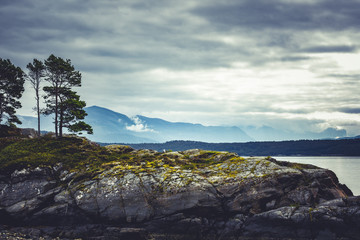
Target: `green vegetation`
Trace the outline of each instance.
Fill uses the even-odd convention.
[[[25,81],[24,78],[24,74],[21,68],[14,66],[9,59],[5,60],[0,58],[0,123],[6,120],[7,125],[10,126],[14,123],[22,124],[16,115],[16,109],[21,108],[21,104],[19,100],[21,98],[24,91],[24,87],[23,86]]]
[[[15,126],[13,125],[8,126],[6,125],[0,125],[0,136],[3,137],[20,137],[21,135],[21,130]]]
[[[126,146],[116,146],[102,147],[83,138],[73,137],[54,138],[49,135],[44,137],[32,139],[4,138],[0,138],[0,173],[11,173],[16,169],[31,168],[35,168],[39,166],[53,166],[58,163],[61,163],[65,169],[72,171],[85,172],[83,171],[97,172],[102,171],[115,166],[122,170],[129,170],[133,169],[136,172],[143,172],[145,168],[149,170],[161,167],[171,169],[178,166],[184,169],[195,169],[200,168],[224,161],[234,156],[231,154],[225,154],[221,159],[218,152],[202,151],[191,159],[185,156],[181,157],[175,155],[173,156],[148,150],[143,150],[135,151],[131,148]]]
[[[12,139],[2,138],[0,141],[0,172],[11,172],[17,169],[28,168],[26,167],[34,168],[40,166],[53,166],[58,163],[62,163],[65,168],[70,170],[75,169],[81,170],[88,165],[94,168],[100,166],[103,162],[111,159],[111,155],[103,148],[84,139],[80,138],[69,137],[56,139],[49,136],[35,139]]]
[[[310,207],[308,211],[311,223],[313,220],[313,212],[315,209]]]
[[[77,180],[95,176],[106,170],[112,169],[114,175],[123,176],[125,172],[129,171],[135,174],[150,173],[157,170],[164,171],[165,176],[170,176],[174,172],[181,178],[187,178],[184,174],[189,170],[208,177],[218,175],[227,178],[233,178],[239,176],[265,177],[269,174],[267,169],[273,160],[268,161],[264,159],[254,158],[245,159],[229,152],[223,152],[199,150],[192,150],[181,152],[173,152],[161,153],[150,150],[135,150],[127,146],[113,145],[103,147],[84,138],[72,137],[55,138],[50,135],[33,139],[9,138],[0,138],[0,174],[10,174],[14,171],[26,168],[47,167],[54,168],[57,164],[61,164],[62,168],[71,172],[77,172]],[[292,165],[285,162],[284,165],[297,169],[314,167],[300,164]],[[190,184],[193,180],[189,178],[187,182]]]

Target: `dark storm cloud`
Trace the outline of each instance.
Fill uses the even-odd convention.
[[[323,75],[323,77],[329,77],[338,79],[347,80],[347,82],[360,83],[360,74],[326,74],[328,75]]]
[[[280,57],[280,61],[287,62],[292,62],[305,61],[311,59],[310,57],[298,56],[286,56],[281,58]]]
[[[205,5],[210,2],[193,4],[194,10],[184,14],[180,9],[181,4],[174,1],[159,1],[149,2],[125,1],[121,4],[111,1],[78,1],[54,2],[35,0],[30,2],[25,0],[13,2],[6,1],[6,5],[0,6],[0,21],[5,23],[6,28],[1,29],[0,36],[3,45],[6,46],[12,57],[23,59],[24,57],[16,54],[32,51],[42,56],[60,52],[62,56],[76,51],[80,53],[75,58],[85,70],[109,71],[109,65],[89,60],[94,57],[116,58],[120,60],[116,63],[110,63],[114,69],[128,71],[146,70],[159,66],[174,69],[189,69],[223,67],[228,67],[235,61],[244,60],[255,66],[262,66],[275,61],[291,62],[307,60],[308,56],[293,56],[292,52],[306,52],[310,53],[321,52],[345,52],[356,51],[355,47],[342,45],[319,47],[305,46],[294,41],[291,33],[297,29],[327,29],[335,26],[325,16],[331,15],[335,18],[342,16],[339,24],[354,22],[354,10],[360,5],[355,2],[339,3],[332,1],[311,4],[289,3],[278,1],[228,1],[222,4],[212,0],[213,5]],[[245,46],[233,46],[209,37],[205,40],[196,37],[212,31],[213,26],[218,26],[220,31],[235,29],[250,29],[250,32],[238,32],[239,36],[247,35],[258,40]],[[204,17],[210,20],[211,24],[199,26],[188,17]],[[290,52],[277,52],[275,56],[267,55],[267,49],[275,45],[285,49]],[[75,39],[87,39],[97,43],[92,46],[74,45]],[[276,31],[264,34],[257,31],[268,28]],[[279,29],[287,29],[291,32],[275,32]],[[165,14],[171,10],[175,14]],[[115,42],[108,43],[108,38]]]
[[[329,1],[313,1],[309,3],[305,1],[301,3],[294,1],[277,1],[259,0],[255,1],[251,0],[235,1],[226,1],[221,4],[217,2],[211,5],[204,7],[200,6],[194,10],[194,13],[207,19],[219,29],[240,28],[244,28],[256,30],[271,29],[307,30],[316,30],[320,29],[329,30],[342,30],[351,28],[360,29],[360,23],[359,13],[360,9],[360,2],[355,0],[349,1],[327,0]]]
[[[228,66],[226,59],[226,55],[222,57],[216,56],[216,51],[229,51],[224,49],[222,45],[217,42],[211,41],[205,41],[188,39],[183,40],[179,39],[170,39],[163,35],[161,41],[151,40],[147,40],[147,45],[131,49],[126,46],[120,47],[108,46],[99,46],[86,49],[86,53],[93,57],[102,57],[111,59],[121,61],[125,64],[124,67],[133,65],[137,65],[139,67],[130,67],[134,70],[145,70],[155,68],[161,66],[174,69],[195,69],[201,67],[210,68],[215,67]],[[166,46],[171,41],[171,47]],[[214,52],[208,52],[211,48]],[[207,52],[205,57],[203,52]],[[161,31],[153,31],[157,33]],[[189,53],[189,49],[191,49],[191,53]]]
[[[282,61],[299,61],[306,60],[307,56],[291,56],[291,52],[304,52],[312,53],[329,52],[355,52],[357,47],[344,45],[326,46],[308,46],[294,42],[292,38],[292,32],[299,30],[342,30],[350,28],[359,28],[360,22],[358,15],[360,8],[360,3],[356,1],[322,1],[311,3],[303,3],[261,0],[227,1],[221,3],[214,1],[193,4],[194,9],[183,16],[175,9],[182,5],[173,1],[154,1],[150,2],[124,1],[123,5],[112,1],[59,1],[55,2],[37,0],[27,1],[6,1],[0,7],[0,19],[4,27],[0,30],[1,45],[7,46],[8,51],[22,52],[31,49],[39,54],[49,53],[66,48],[61,44],[66,44],[70,53],[76,46],[71,46],[75,38],[93,39],[98,42],[97,46],[83,49],[84,55],[122,58],[139,62],[143,69],[151,68],[155,65],[164,66],[175,69],[222,66],[226,67],[237,59],[245,59],[250,62],[261,65],[274,60],[272,56],[263,56],[260,49],[275,46],[286,48],[289,52],[278,52]],[[236,32],[236,34],[258,37],[257,42],[240,48],[209,39],[203,41],[193,36],[212,31],[212,26],[216,26],[218,31],[228,31],[232,29],[249,29],[251,32]],[[185,19],[191,15],[195,17],[201,17],[208,20],[210,24],[191,28],[192,20]],[[101,36],[105,39],[119,39],[115,45],[109,44],[108,49],[103,49]],[[177,14],[162,16],[162,14],[172,8]],[[257,32],[265,29],[269,29],[275,32],[265,33]],[[137,48],[121,49],[121,46],[127,47],[136,44]],[[284,29],[290,32],[276,32]]]
[[[334,46],[318,46],[310,47],[300,50],[301,52],[314,53],[353,53],[357,51],[357,47],[353,46],[341,45],[336,45]]]
[[[76,4],[69,2],[63,5],[58,2],[33,0],[35,1],[12,1],[4,5],[0,4],[0,18],[1,26],[0,37],[1,41],[0,46],[0,54],[7,55],[15,62],[20,65],[26,65],[26,62],[30,61],[31,57],[48,56],[52,53],[57,52],[57,53],[64,52],[72,47],[68,43],[73,41],[75,37],[85,37],[91,35],[94,29],[82,21],[79,22],[78,15],[69,14],[76,9],[76,13],[81,13],[81,9],[85,9],[81,5],[82,0]],[[29,57],[31,52],[33,56]],[[69,46],[63,47],[67,44]]]
[[[339,112],[354,114],[360,114],[360,108],[341,108],[337,109]]]
[[[0,31],[1,44],[7,48],[2,51],[7,51],[11,58],[22,65],[26,65],[24,52],[35,52],[35,58],[40,55],[44,57],[54,53],[62,56],[67,55],[79,63],[82,69],[101,71],[109,71],[109,64],[117,72],[122,69],[126,71],[142,71],[160,66],[175,69],[187,69],[221,67],[228,67],[232,60],[232,49],[217,41],[197,39],[193,37],[194,32],[189,27],[190,22],[180,16],[173,15],[167,16],[166,11],[172,8],[173,1],[162,1],[144,4],[130,1],[119,4],[112,1],[78,1],[52,2],[37,0],[30,3],[23,1],[12,2],[0,7],[0,21],[7,26]],[[118,59],[117,63],[109,63],[90,61],[94,58]],[[84,43],[74,44],[76,40],[90,41],[96,43],[89,46]],[[79,53],[73,58],[74,51]],[[164,18],[160,14],[165,14]]]
[[[76,68],[84,74],[84,84],[80,90],[89,105],[95,104],[121,111],[121,107],[126,107],[135,113],[158,111],[167,116],[169,111],[181,111],[181,117],[194,121],[194,116],[202,116],[205,122],[236,124],[236,120],[253,116],[252,121],[284,121],[288,118],[298,119],[305,127],[309,115],[318,112],[336,112],[349,113],[356,112],[360,100],[357,93],[360,78],[359,71],[346,71],[336,60],[337,55],[355,56],[358,52],[360,20],[360,1],[318,0],[252,0],[196,1],[159,0],[149,1],[129,0],[115,1],[75,0],[57,1],[35,0],[2,0],[0,6],[0,57],[9,58],[17,65],[23,67],[34,58],[45,59],[52,53],[58,56],[71,59]],[[324,123],[324,119],[314,120],[308,124]],[[30,92],[26,99],[32,99]]]
[[[82,9],[78,7],[61,8],[55,4],[53,5],[47,6],[43,4],[26,4],[27,1],[23,4],[16,0],[16,4],[5,6],[0,6],[2,28],[0,34],[3,43],[10,44],[15,41],[14,46],[17,40],[40,40],[44,42],[53,39],[61,39],[72,38],[78,36],[88,35],[93,29],[85,23],[78,20],[75,15],[67,14],[72,12],[76,9]],[[82,11],[75,10],[78,14]]]
[[[358,47],[353,43],[357,43],[355,34],[360,28],[360,20],[359,16],[360,8],[360,2],[353,0],[344,2],[332,0],[324,1],[298,1],[272,0],[274,1],[262,0],[257,1],[249,0],[236,1],[234,0],[229,0],[221,3],[217,2],[206,5],[201,5],[192,10],[194,14],[206,20],[213,29],[224,34],[236,34],[249,37],[255,40],[252,44],[248,44],[246,48],[249,54],[240,56],[245,59],[254,66],[264,66],[275,61],[285,62],[311,60],[310,56],[304,54],[325,53],[357,53]],[[346,38],[350,36],[351,45]],[[333,42],[322,42],[330,39]],[[267,54],[276,51],[275,55]],[[344,40],[341,40],[341,36],[346,36]],[[305,55],[295,56],[300,53]]]

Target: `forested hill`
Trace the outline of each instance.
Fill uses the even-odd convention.
[[[235,152],[242,156],[268,156],[291,155],[316,156],[360,156],[360,139],[345,139],[343,140],[306,140],[292,141],[270,142],[259,142],[237,143],[211,143],[191,141],[170,141],[165,143],[139,144],[125,144],[137,149],[151,149],[159,151],[167,150],[180,151],[197,148],[207,150],[224,151]],[[109,144],[101,144],[105,146]]]

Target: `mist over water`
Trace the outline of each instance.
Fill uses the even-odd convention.
[[[308,156],[297,157],[287,156],[283,156],[281,157],[273,157],[276,159],[281,161],[298,162],[296,163],[311,164],[323,168],[331,170],[336,174],[338,178],[340,183],[345,184],[350,188],[354,195],[360,195],[360,157],[342,157],[314,156],[316,157]]]

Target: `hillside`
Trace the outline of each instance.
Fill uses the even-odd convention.
[[[83,138],[69,138],[56,139],[49,137],[34,139],[0,138],[0,236],[9,239],[54,239],[129,239],[148,240],[177,239],[181,240],[224,239],[265,239],[270,236],[279,239],[300,239],[321,238],[325,235],[341,239],[351,239],[360,234],[360,197],[354,197],[351,191],[344,185],[340,183],[333,172],[313,166],[277,161],[271,158],[243,158],[233,153],[194,149],[185,151],[160,153],[152,150],[135,150],[127,146],[113,145],[102,147]]]

